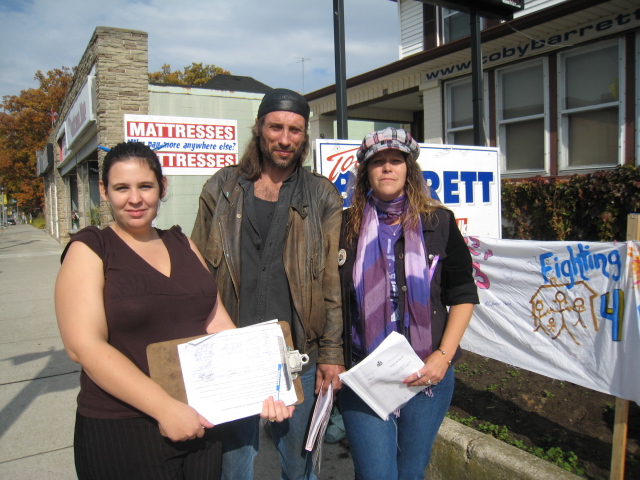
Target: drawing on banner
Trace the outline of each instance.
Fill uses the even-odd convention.
[[[632,289],[635,289],[636,305],[636,312],[640,320],[640,249],[636,243],[629,242],[627,250],[627,254],[631,259],[629,267],[629,277],[631,280]]]
[[[627,254],[630,258],[629,276],[632,280],[632,284],[636,289],[636,290],[640,291],[640,249],[638,249],[634,243],[630,243],[627,250]]]
[[[534,332],[541,332],[555,340],[565,331],[572,338],[576,345],[582,344],[577,340],[578,331],[592,328],[598,332],[598,322],[594,305],[594,299],[598,296],[585,281],[578,281],[573,284],[551,285],[542,285],[532,297],[530,301],[534,328]]]
[[[467,237],[467,247],[471,253],[477,281],[491,287],[478,289],[480,303],[474,310],[474,316],[461,342],[462,349],[553,378],[570,381],[579,385],[640,403],[640,376],[628,374],[636,371],[640,361],[640,349],[636,348],[640,335],[640,242],[585,242],[503,240],[472,235]],[[483,274],[489,282],[483,281]]]
[[[614,289],[610,302],[610,294],[606,293],[601,296],[601,306],[600,311],[601,317],[612,322],[612,339],[615,343],[621,341],[622,335],[623,320],[625,311],[624,304],[624,292],[619,289]]]
[[[487,249],[484,253],[480,251],[481,243],[477,237],[469,237],[465,236],[464,239],[471,255],[477,257],[482,256],[485,262],[494,255],[491,249]],[[489,278],[481,269],[480,263],[476,261],[472,261],[473,274],[476,286],[481,289],[488,289],[490,286],[490,282]]]
[[[616,282],[620,280],[622,273],[622,263],[619,251],[611,250],[608,255],[601,253],[591,253],[589,245],[578,243],[576,252],[571,246],[566,246],[568,253],[568,258],[564,259],[552,252],[543,253],[539,258],[541,274],[545,284],[558,284],[568,281],[571,289],[576,282],[576,277],[584,281],[588,281],[592,272],[596,274],[599,269],[603,277],[610,278]]]

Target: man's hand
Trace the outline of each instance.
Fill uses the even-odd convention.
[[[315,393],[319,394],[321,386],[324,394],[328,388],[329,383],[333,383],[333,388],[334,392],[341,388],[342,384],[338,376],[341,373],[345,371],[344,365],[324,364],[317,364]]]

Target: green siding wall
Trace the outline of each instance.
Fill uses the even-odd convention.
[[[226,119],[237,120],[238,126],[239,157],[243,154],[244,147],[250,138],[250,131],[255,121],[258,107],[263,95],[238,92],[221,92],[191,88],[150,86],[150,98],[149,115],[158,115],[203,118]],[[198,208],[198,200],[202,187],[209,177],[188,175],[178,176],[167,176],[168,184],[167,194],[161,205],[156,221],[156,227],[165,229],[175,225],[180,225],[184,233],[189,236],[192,231]]]

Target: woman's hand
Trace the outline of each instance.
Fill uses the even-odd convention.
[[[262,411],[260,415],[261,418],[271,421],[281,422],[291,417],[295,409],[294,405],[287,407],[282,400],[275,401],[271,395],[270,397],[263,402]]]
[[[436,351],[426,358],[424,366],[414,373],[405,378],[402,382],[410,386],[420,386],[425,387],[431,385],[435,385],[443,379],[449,367],[449,363],[441,353],[440,351]]]
[[[203,417],[194,409],[186,404],[172,399],[169,406],[164,410],[162,415],[157,419],[161,428],[169,439],[173,441],[184,441],[202,437],[205,432],[205,428],[211,428],[215,426]]]
[[[403,383],[413,386],[425,386],[434,385],[441,381],[450,365],[449,363],[457,349],[472,316],[474,305],[470,304],[457,304],[450,307],[446,326],[441,340],[439,349],[434,350],[425,360],[425,365],[416,372],[404,379]],[[450,352],[446,356],[445,352]]]

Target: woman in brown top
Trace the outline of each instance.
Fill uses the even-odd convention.
[[[157,155],[141,142],[120,143],[105,156],[100,184],[101,197],[110,205],[115,222],[108,228],[88,227],[75,234],[64,252],[55,290],[56,312],[63,342],[70,358],[82,365],[74,444],[76,468],[79,479],[153,479],[174,478],[213,479],[219,477],[220,447],[211,423],[191,407],[172,398],[150,378],[145,352],[147,344],[235,328],[220,300],[216,285],[196,247],[177,226],[165,231],[151,227],[167,187]],[[262,417],[280,421],[289,418],[293,409],[270,399],[264,403]],[[168,438],[159,435],[159,423]]]

